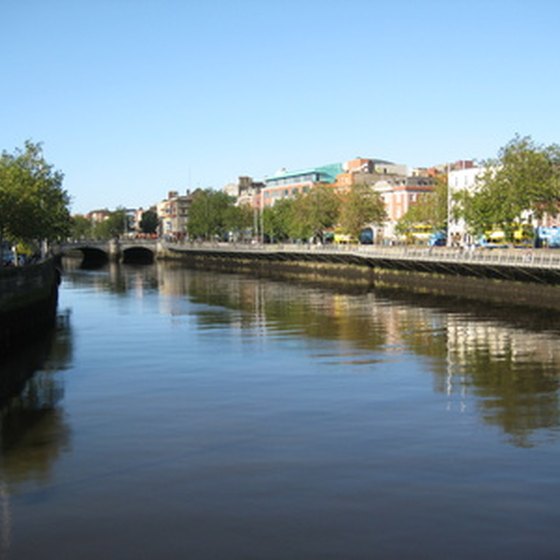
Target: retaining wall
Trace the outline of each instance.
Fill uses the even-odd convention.
[[[52,259],[42,263],[20,267],[0,268],[0,358],[18,346],[54,323],[56,316],[56,311],[58,296],[58,286],[60,282],[60,273]]]
[[[281,260],[254,258],[239,255],[232,256],[204,254],[193,252],[183,251],[181,252],[166,252],[164,259],[178,260],[191,268],[227,272],[248,273],[260,276],[288,280],[295,280],[334,286],[349,290],[364,289],[390,290],[403,289],[413,293],[433,294],[438,296],[490,302],[512,306],[518,305],[560,311],[560,285],[499,279],[488,277],[480,277],[409,270],[398,270],[377,266],[366,261],[351,263],[320,262],[307,260]]]

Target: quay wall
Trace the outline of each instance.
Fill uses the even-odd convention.
[[[58,297],[58,286],[60,282],[60,273],[53,259],[41,263],[19,267],[0,268],[0,358],[16,348],[22,343],[42,332],[55,322]]]
[[[479,274],[462,274],[450,268],[445,274],[436,267],[430,271],[417,270],[377,265],[374,261],[362,260],[343,262],[333,262],[310,259],[303,255],[299,258],[293,255],[288,259],[247,254],[230,254],[193,251],[168,251],[159,252],[158,259],[181,261],[189,268],[251,274],[263,277],[329,285],[349,290],[405,290],[412,293],[425,294],[469,300],[485,301],[512,306],[525,306],[560,311],[560,286],[544,274],[539,281],[498,278],[492,269]]]

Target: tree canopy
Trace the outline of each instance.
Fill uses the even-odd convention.
[[[309,238],[323,239],[324,231],[336,225],[338,219],[340,207],[340,200],[336,192],[332,188],[321,185],[313,187],[308,193],[298,195],[295,199],[292,211],[292,217],[290,221],[290,233],[292,238],[303,239],[311,239]]]
[[[560,146],[554,144],[547,146],[537,144],[529,137],[521,137],[517,135],[506,145],[499,150],[498,157],[486,162],[477,187],[474,191],[462,191],[456,195],[457,208],[456,215],[465,219],[473,233],[481,233],[494,227],[503,230],[507,239],[511,240],[514,231],[520,222],[533,218],[538,221],[546,212],[554,215],[558,213],[560,198]]]
[[[198,238],[209,240],[217,237],[222,239],[228,231],[231,223],[232,215],[231,209],[234,205],[235,199],[223,192],[210,189],[206,189],[196,191],[193,196],[193,200],[189,209],[189,217],[187,227],[189,235],[194,238]]]
[[[142,214],[139,226],[141,231],[146,234],[151,234],[156,233],[158,228],[159,222],[158,216],[156,211],[150,209],[142,213]]]
[[[13,154],[3,151],[0,157],[0,238],[9,238],[15,241],[32,242],[43,240],[54,240],[66,236],[70,232],[71,222],[69,207],[70,197],[62,187],[63,174],[45,160],[41,144],[26,141],[23,149],[16,149]]]
[[[433,231],[444,230],[447,228],[448,218],[448,179],[447,174],[436,175],[436,183],[433,192],[421,194],[415,204],[411,205],[408,210],[399,221],[396,228],[399,233],[405,234],[411,231],[415,225],[420,224],[430,226]]]
[[[358,238],[360,232],[366,225],[373,224],[381,224],[386,218],[385,205],[381,197],[370,185],[364,184],[357,184],[352,186],[350,190],[342,195],[340,208],[339,223],[340,227],[346,232],[356,238]]]

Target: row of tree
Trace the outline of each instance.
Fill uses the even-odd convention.
[[[427,224],[435,230],[446,228],[449,219],[463,218],[474,236],[493,229],[501,229],[509,240],[520,222],[531,220],[538,223],[545,214],[558,215],[560,199],[560,147],[555,144],[545,146],[537,144],[529,137],[517,136],[499,151],[497,158],[485,162],[476,188],[456,193],[451,200],[452,216],[448,216],[449,200],[446,176],[439,177],[434,192],[420,197],[418,201],[399,222],[397,231],[404,234],[417,224]],[[329,186],[317,186],[291,199],[278,199],[274,205],[266,205],[263,211],[235,204],[235,199],[220,191],[200,190],[195,193],[189,212],[187,232],[192,239],[222,239],[232,236],[266,237],[272,240],[324,240],[325,233],[336,228],[356,238],[365,225],[382,223],[386,218],[384,205],[380,195],[367,185],[355,185],[346,192],[338,193]],[[84,218],[70,218],[68,193],[62,188],[63,174],[46,161],[40,144],[27,141],[22,149],[0,154],[0,241],[21,242],[36,248],[39,241],[59,239],[67,236],[105,238],[115,237],[131,229],[125,209],[118,209],[102,222],[94,224]],[[151,209],[142,216],[141,230],[147,233],[156,232],[159,218]]]
[[[485,162],[483,172],[479,179],[477,188],[471,191],[463,190],[454,196],[454,217],[463,217],[473,234],[482,234],[487,230],[498,229],[504,232],[507,239],[511,241],[515,230],[522,224],[531,221],[537,225],[545,214],[555,216],[559,213],[560,191],[560,146],[554,144],[546,146],[537,144],[529,137],[517,136],[500,150],[497,158]]]
[[[117,208],[116,210],[108,213],[104,220],[95,222],[84,216],[77,215],[73,217],[71,235],[75,239],[97,239],[106,240],[119,237],[132,231],[134,226],[131,222],[130,217],[125,208]],[[142,213],[139,228],[141,233],[150,234],[157,233],[159,224],[157,213],[153,210],[148,210]]]
[[[187,229],[190,237],[196,239],[225,239],[232,235],[252,237],[263,236],[272,241],[299,240],[313,239],[323,241],[325,233],[339,227],[347,234],[357,237],[361,229],[367,224],[380,223],[385,219],[385,208],[381,197],[367,185],[355,185],[346,193],[337,193],[333,188],[326,186],[317,186],[292,198],[279,199],[274,205],[265,207],[262,212],[258,209],[247,206],[236,206],[234,198],[210,189],[198,191],[194,194],[189,213]]]
[[[464,219],[470,232],[474,236],[484,235],[488,231],[499,230],[504,232],[505,239],[512,242],[515,230],[524,224],[538,225],[545,214],[556,216],[560,210],[560,145],[540,145],[530,137],[516,136],[499,150],[497,157],[483,162],[482,169],[475,188],[461,190],[448,197],[447,175],[438,176],[434,192],[420,196],[417,204],[411,207],[397,225],[397,231],[402,234],[409,232],[418,224],[431,225],[434,231],[446,229],[449,219]]]
[[[560,147],[555,144],[546,146],[535,143],[530,137],[516,136],[498,151],[498,157],[484,161],[475,189],[462,190],[449,197],[447,174],[436,177],[435,191],[422,195],[397,224],[397,233],[405,236],[419,225],[428,226],[434,231],[446,230],[450,219],[464,219],[470,234],[478,236],[494,230],[502,230],[507,240],[513,240],[515,230],[524,223],[538,224],[545,214],[556,216],[560,209]],[[208,190],[196,193],[189,216],[188,232],[191,237],[204,239],[223,238],[228,232],[245,230],[251,235],[263,235],[274,241],[309,239],[323,240],[325,232],[338,228],[355,239],[365,225],[382,223],[386,218],[383,200],[369,185],[356,185],[344,193],[339,193],[327,186],[318,186],[297,197],[280,199],[272,206],[266,206],[261,217],[247,207],[236,207],[233,199],[224,194]]]

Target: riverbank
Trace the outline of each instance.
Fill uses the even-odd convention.
[[[60,273],[55,264],[54,260],[50,259],[41,263],[19,267],[0,268],[0,356],[5,355],[54,324],[58,297],[58,286],[60,282]]]
[[[477,275],[474,267],[472,275],[462,274],[448,265],[446,269],[433,268],[426,271],[396,267],[376,265],[375,261],[348,259],[344,262],[328,262],[310,259],[308,255],[288,259],[271,256],[265,259],[255,255],[230,254],[195,251],[167,251],[160,259],[182,262],[188,268],[226,272],[241,273],[284,280],[294,280],[315,284],[324,284],[348,290],[391,290],[398,289],[416,293],[471,300],[560,311],[560,288],[553,275],[534,276],[538,281],[508,279],[498,274],[496,269],[488,268],[483,275]]]

